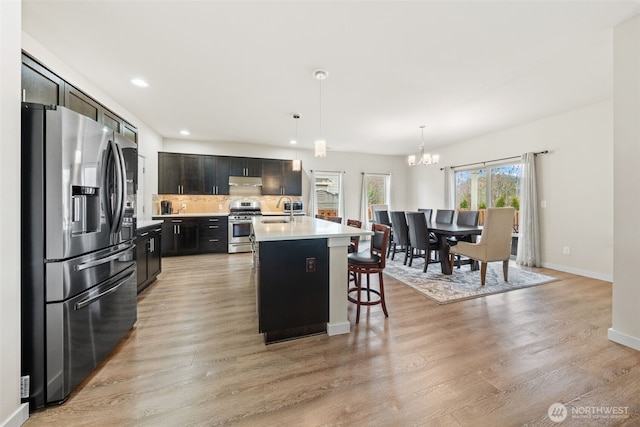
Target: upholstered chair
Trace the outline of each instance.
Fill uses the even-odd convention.
[[[474,243],[459,241],[456,246],[450,247],[450,262],[452,270],[456,254],[457,255],[465,256],[477,261],[481,262],[481,286],[485,285],[487,262],[503,261],[503,272],[504,280],[508,282],[508,266],[510,255],[511,238],[515,209],[511,207],[505,208],[488,208],[481,236],[479,242]]]

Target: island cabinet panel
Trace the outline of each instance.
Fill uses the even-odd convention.
[[[259,330],[263,333],[267,343],[303,336],[326,331],[329,313],[329,257],[326,239],[302,239],[298,240],[264,241],[259,243],[258,256],[258,298]]]

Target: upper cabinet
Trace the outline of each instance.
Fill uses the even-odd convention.
[[[158,152],[158,194],[165,194],[229,195],[229,176],[249,176],[262,178],[261,195],[281,195],[302,196],[302,171],[292,172],[292,162],[288,160],[266,159],[189,154]]]
[[[223,195],[229,194],[229,182],[230,158],[222,156],[203,156],[204,189],[204,194]]]
[[[65,81],[29,56],[23,53],[22,58],[22,102],[38,103],[48,105],[58,105],[63,106],[90,118],[100,123],[131,140],[137,143],[137,128],[124,120],[89,96],[77,88]]]
[[[259,158],[231,157],[229,175],[232,176],[260,177],[262,176],[262,168],[263,160]]]
[[[262,195],[290,195],[299,196],[302,194],[301,175],[301,171],[292,171],[292,162],[289,160],[263,159],[262,190]]]
[[[189,154],[165,153],[159,153],[158,160],[158,169],[159,173],[158,190],[158,194],[203,194],[203,160],[202,156]]]
[[[27,56],[23,54],[22,59],[22,102],[38,103],[48,105],[64,105],[64,81],[59,77],[44,67]]]

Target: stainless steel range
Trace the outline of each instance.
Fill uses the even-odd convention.
[[[261,215],[260,202],[248,201],[235,201],[230,203],[229,226],[228,253],[252,252],[252,245],[250,237],[252,233],[252,217]]]

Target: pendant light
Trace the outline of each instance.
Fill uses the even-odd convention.
[[[319,91],[320,109],[319,113],[320,123],[320,138],[316,140],[314,146],[315,150],[314,155],[316,157],[326,157],[326,142],[323,137],[322,128],[322,81],[328,77],[328,73],[326,70],[318,69],[313,72],[314,77],[319,81]]]
[[[289,142],[293,145],[297,144],[298,134],[298,126],[297,121],[300,117],[300,115],[296,113],[292,113],[292,118],[294,119],[295,125],[295,139]],[[292,171],[301,171],[301,161],[302,160],[298,159],[297,150],[296,151],[296,159],[292,160]]]
[[[426,165],[431,165],[439,163],[439,155],[426,153],[424,151],[425,144],[424,143],[424,131],[425,125],[420,126],[421,132],[421,142],[419,146],[419,150],[420,154],[417,162],[416,161],[416,155],[408,155],[408,162],[409,166]]]

